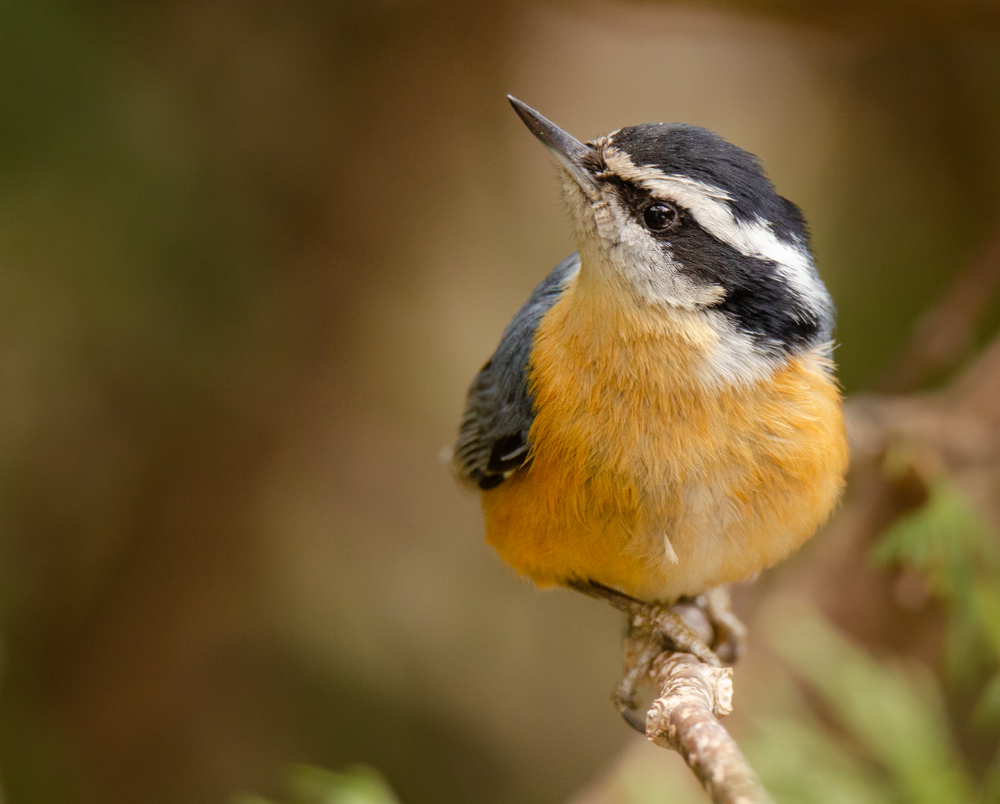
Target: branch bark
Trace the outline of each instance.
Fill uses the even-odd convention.
[[[678,752],[697,777],[715,804],[773,804],[773,800],[763,787],[734,740],[718,719],[732,711],[732,667],[712,667],[685,653],[663,653],[655,660],[651,675],[661,693],[647,713],[646,730],[647,738],[658,745]]]

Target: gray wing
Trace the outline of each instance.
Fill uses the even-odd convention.
[[[529,432],[534,416],[533,401],[527,382],[528,363],[535,333],[544,314],[553,306],[564,290],[567,282],[579,269],[579,257],[576,253],[563,261],[538,285],[505,329],[495,353],[475,377],[468,392],[453,460],[460,479],[486,490],[501,484],[515,470],[527,462],[530,453]]]

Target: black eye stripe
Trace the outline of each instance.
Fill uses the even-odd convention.
[[[649,191],[634,184],[616,177],[609,177],[604,181],[611,186],[622,203],[635,217],[639,217],[643,208],[649,204],[653,197]]]
[[[607,185],[611,186],[622,204],[635,220],[649,229],[657,231],[654,227],[648,226],[644,220],[645,213],[652,207],[658,205],[667,207],[674,210],[679,221],[684,211],[674,202],[655,196],[648,190],[617,177],[609,176],[602,180]]]
[[[800,346],[830,337],[831,320],[828,314],[811,308],[780,274],[778,264],[773,261],[743,254],[730,245],[716,238],[696,224],[691,224],[671,239],[671,253],[678,270],[699,282],[722,287],[725,296],[712,307],[728,316],[739,330],[749,334],[761,348],[774,353],[790,353]]]
[[[599,176],[606,171],[606,166],[603,150],[591,148],[591,150],[584,155],[581,160],[581,165],[589,172],[593,175]],[[589,146],[593,143],[587,143]]]

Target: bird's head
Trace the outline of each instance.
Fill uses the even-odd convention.
[[[832,302],[814,267],[804,220],[797,207],[777,193],[755,157],[704,128],[679,123],[650,123],[623,128],[589,142],[579,141],[518,100],[509,98],[524,123],[558,160],[564,173],[564,191],[576,232],[583,268],[609,291],[625,294],[639,304],[671,310],[695,311],[709,317],[724,336],[744,344],[754,358],[771,362],[830,340],[833,320]]]

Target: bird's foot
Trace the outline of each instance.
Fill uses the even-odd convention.
[[[638,731],[645,734],[645,719],[638,711],[638,686],[647,680],[656,658],[664,652],[692,654],[701,661],[715,667],[734,663],[742,652],[747,629],[732,612],[728,590],[724,587],[717,587],[693,598],[684,598],[672,604],[648,603],[636,600],[617,591],[592,582],[571,584],[574,588],[591,596],[605,600],[628,615],[629,623],[625,643],[625,672],[613,696],[613,702],[626,721]]]
[[[712,648],[714,633],[708,613],[696,598],[692,600],[683,599],[669,606],[655,603],[645,604],[631,617],[628,633],[629,638],[637,638],[643,642],[657,644],[662,652],[690,653],[706,664],[719,667],[723,664]]]
[[[713,629],[712,649],[725,664],[734,664],[741,656],[745,647],[747,632],[746,626],[742,622],[732,611],[731,598],[728,588],[723,585],[711,589],[699,596],[696,600],[704,600],[702,607]]]

